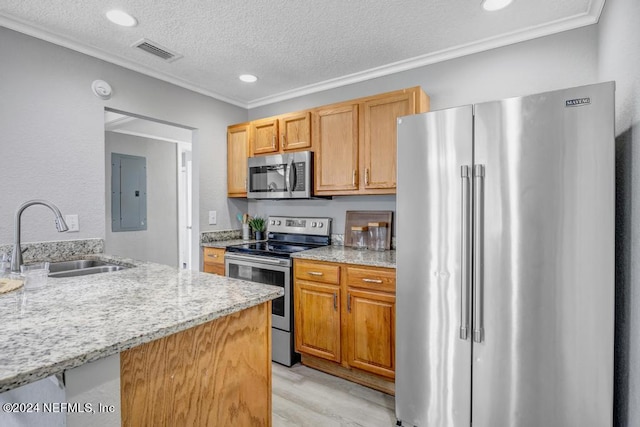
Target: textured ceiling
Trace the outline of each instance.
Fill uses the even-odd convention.
[[[0,0],[0,25],[62,45],[244,107],[254,107],[299,95],[342,85],[594,23],[600,15],[605,0],[517,0],[505,10],[491,13],[483,11],[478,0],[258,0],[185,0],[178,2],[167,0],[37,0]],[[181,59],[170,63],[130,46],[144,37],[182,55]],[[105,18],[105,12],[113,8],[122,8],[139,20],[137,27],[127,28],[114,25]],[[248,84],[240,82],[237,77],[244,72],[259,76],[258,83]]]

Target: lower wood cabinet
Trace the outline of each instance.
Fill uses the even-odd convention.
[[[395,269],[295,259],[294,264],[294,310],[296,351],[301,353],[304,364],[394,395],[395,363]]]
[[[221,248],[205,247],[203,250],[203,270],[204,272],[216,274],[224,276],[225,274],[225,263],[224,258],[225,252],[225,248]]]
[[[340,307],[340,287],[335,285],[328,285],[299,280],[296,284],[296,288],[294,292],[295,304],[299,309],[295,315],[296,322],[295,333],[296,351],[309,354],[337,362],[341,362]]]
[[[347,356],[347,362],[349,366],[361,369],[393,379],[395,378],[395,295],[384,293],[348,288],[348,300],[347,331],[348,335]]]

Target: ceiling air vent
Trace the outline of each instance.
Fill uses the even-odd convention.
[[[142,39],[132,45],[132,47],[138,48],[144,51],[162,59],[168,62],[172,62],[183,57],[180,54],[173,52],[165,47],[164,47],[159,44],[148,39]]]

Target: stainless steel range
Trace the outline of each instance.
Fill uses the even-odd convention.
[[[286,217],[268,217],[267,241],[228,246],[225,258],[226,276],[277,286],[284,287],[284,296],[272,301],[272,360],[289,367],[299,361],[299,354],[295,352],[294,343],[293,296],[292,275],[292,264],[291,254],[297,252],[330,244],[330,234],[331,218]]]

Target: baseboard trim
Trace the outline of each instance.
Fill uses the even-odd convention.
[[[391,380],[372,374],[362,371],[345,367],[334,362],[329,361],[313,356],[301,354],[301,363],[306,366],[336,376],[343,378],[348,380],[385,393],[390,395],[395,396],[395,382]]]

